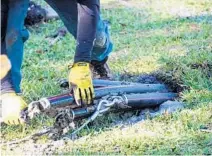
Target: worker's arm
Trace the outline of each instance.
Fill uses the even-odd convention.
[[[77,38],[77,42],[75,55],[74,60],[74,64],[69,75],[69,78],[70,86],[73,90],[74,95],[76,103],[79,105],[88,104],[92,103],[92,101],[94,97],[94,90],[92,81],[92,77],[90,68],[91,56],[91,51],[93,48],[93,44],[96,34],[97,27],[97,23],[99,16],[99,0],[78,0],[78,19]]]
[[[75,55],[74,60],[75,64],[77,62],[90,62],[91,60],[91,51],[93,48],[93,43],[95,38],[97,27],[97,23],[99,16],[100,11],[99,10],[99,0],[79,0],[78,3],[78,19],[77,38],[77,43]]]

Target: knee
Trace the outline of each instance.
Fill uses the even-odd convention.
[[[106,36],[105,32],[98,32],[97,31],[96,36],[94,43],[94,47],[105,48],[106,48],[107,44],[106,45],[107,41],[107,34]]]
[[[27,29],[17,30],[19,29],[11,29],[11,31],[7,32],[6,37],[6,44],[7,48],[12,46],[17,42],[25,42],[29,37],[29,33]]]
[[[101,48],[107,48],[108,44],[109,46],[110,41],[110,37],[109,30],[108,25],[109,27],[109,22],[105,20],[103,22],[101,19],[101,17],[98,23],[97,29],[96,36],[94,44],[94,47]]]

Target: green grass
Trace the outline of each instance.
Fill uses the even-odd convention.
[[[176,0],[163,1],[159,0],[154,1],[144,0],[132,0],[125,3],[110,0],[103,2],[103,8],[102,13],[103,17],[111,22],[111,36],[114,43],[114,50],[109,60],[109,64],[117,80],[121,74],[136,75],[150,73],[156,73],[165,81],[173,81],[186,88],[184,91],[180,92],[181,100],[186,103],[186,108],[182,112],[177,112],[172,115],[158,117],[154,119],[149,119],[141,123],[127,126],[123,128],[111,125],[111,121],[115,118],[113,114],[99,119],[91,126],[89,131],[85,129],[81,134],[83,137],[73,142],[69,142],[61,151],[55,151],[55,153],[72,154],[170,154],[199,154],[203,155],[212,153],[211,140],[212,142],[212,134],[199,131],[201,126],[212,122],[212,117],[212,26],[212,17],[211,12],[212,4],[212,0],[184,0],[180,1]],[[43,97],[61,93],[61,90],[57,83],[58,79],[67,77],[68,73],[68,66],[73,60],[75,45],[74,39],[69,35],[54,45],[53,47],[49,48],[45,36],[52,34],[58,27],[63,26],[62,21],[52,21],[31,30],[31,38],[26,42],[25,53],[25,58],[23,66],[23,79],[22,86],[25,99],[29,102]],[[42,123],[39,119],[33,122],[38,128],[30,127],[25,130],[21,127],[6,126],[2,128],[2,132],[3,138],[9,140],[18,136],[22,137],[31,133],[40,127],[45,124],[50,125],[52,121],[44,118]],[[181,17],[182,12],[193,15],[189,18]]]

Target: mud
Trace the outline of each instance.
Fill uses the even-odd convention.
[[[179,80],[173,78],[173,75],[168,74],[170,73],[157,72],[157,73],[148,74],[136,75],[126,74],[120,75],[118,80],[121,81],[127,81],[140,83],[147,84],[158,84],[156,83],[165,84],[167,86],[168,90],[177,93],[182,92],[182,91],[187,88],[181,84],[183,83]]]
[[[148,108],[137,111],[130,111],[118,113],[110,113],[107,115],[100,117],[96,120],[88,125],[91,128],[102,127],[104,130],[105,123],[103,127],[102,123],[106,121],[106,125],[110,127],[111,128],[119,126],[119,127],[123,128],[127,128],[127,127],[137,123],[145,121],[146,119],[153,118],[157,116],[166,115],[172,113],[181,109],[183,109],[183,104],[176,101],[168,101],[158,106],[160,107]],[[2,154],[11,155],[16,154],[27,155],[31,154],[36,155],[52,155],[56,152],[61,151],[66,144],[74,141],[74,140],[82,138],[87,136],[76,135],[74,138],[73,135],[70,139],[69,135],[65,135],[68,137],[61,137],[56,140],[56,141],[49,139],[44,143],[39,143],[39,139],[31,139],[23,143],[12,145],[7,146],[2,148],[3,153]],[[162,83],[165,81],[159,77],[155,74],[136,75],[124,74],[126,75],[121,75],[118,80],[121,81],[127,81],[140,83],[147,84],[155,84]],[[82,120],[75,124],[78,125],[82,125]],[[168,88],[169,86],[171,91],[172,90],[170,86],[174,85],[169,83]],[[108,116],[109,114],[110,118],[109,120]],[[177,87],[177,84],[173,84],[176,85]],[[174,89],[177,90],[177,88]]]
[[[120,75],[119,80],[122,81],[131,81],[144,84],[156,84],[161,82],[156,78],[156,76],[152,74],[153,75],[149,74],[137,75],[126,74],[122,74],[124,75]]]
[[[175,101],[167,101],[162,104],[158,107],[156,108],[152,108],[144,109],[140,111],[134,111],[122,113],[110,113],[110,121],[106,121],[111,123],[105,127],[109,126],[112,130],[113,127],[119,127],[122,129],[128,128],[134,124],[138,124],[146,120],[146,119],[150,119],[156,117],[156,116],[167,115],[179,110],[183,109],[184,105],[185,104]],[[39,140],[31,139],[24,143],[11,145],[3,147],[2,154],[11,155],[17,154],[22,155],[52,155],[56,152],[60,151],[65,148],[65,145],[69,143],[74,143],[75,140],[83,138],[87,136],[79,136],[77,135],[73,137],[73,136],[66,135],[66,136],[59,139],[55,141],[49,139],[49,140],[44,143],[43,142],[39,142]],[[88,127],[96,129],[96,127],[101,126],[104,130],[104,127],[102,127],[102,122],[108,119],[107,118],[106,116],[102,116],[104,117],[100,117],[92,123],[88,125],[90,126]],[[202,129],[208,129],[208,126],[203,126]]]

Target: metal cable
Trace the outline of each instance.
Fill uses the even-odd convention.
[[[87,121],[81,126],[70,135],[75,135],[77,133],[81,130],[91,122],[93,121],[99,116],[103,115],[103,113],[107,112],[111,107],[118,103],[123,102],[123,98],[120,96],[113,96],[109,99],[104,99],[100,100],[99,105],[98,103],[97,108],[96,110],[91,117],[89,117]]]

